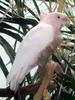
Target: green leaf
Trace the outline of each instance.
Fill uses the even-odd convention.
[[[11,100],[12,98],[13,97],[10,97],[6,98],[6,100]]]
[[[4,1],[10,2],[10,0],[6,0]]]
[[[0,27],[3,28],[11,29],[16,31],[23,35],[24,35],[28,32],[26,30],[28,29],[29,31],[29,27],[26,25],[30,25],[34,26],[38,24],[38,23],[35,19],[31,19],[27,18],[26,19],[20,18],[4,18],[4,20],[3,18],[4,22],[0,23]],[[14,27],[10,25],[7,23],[5,22],[8,22],[18,24],[22,27],[24,32],[22,32]],[[1,17],[0,19],[1,21]],[[3,30],[3,29],[2,28],[2,30]]]
[[[2,22],[0,26],[1,26],[1,28],[5,28],[14,30],[18,32],[23,35],[27,35],[26,34],[30,28],[29,29],[28,25],[34,26],[38,24],[38,23],[35,19],[31,19],[27,18],[26,19],[20,18],[4,18],[4,21],[7,22],[18,24],[22,27],[23,31],[24,32],[22,32],[14,27],[6,23]],[[0,29],[2,30],[4,29]],[[0,17],[0,19],[1,19],[1,18]],[[10,34],[9,33],[9,35],[10,35]],[[13,35],[13,37],[14,37],[14,36]]]
[[[74,91],[75,89],[75,79],[69,75],[63,74],[62,74],[64,78],[62,82],[64,86],[68,86],[68,87],[73,89]]]
[[[0,12],[1,14],[6,16],[7,17],[11,17],[7,14],[4,13],[6,12],[1,11]]]
[[[19,18],[4,18],[4,21],[7,22],[13,23],[21,25],[29,25],[27,24],[34,26],[38,24],[38,23],[35,19],[25,18],[27,19]],[[1,21],[1,17],[0,19]]]
[[[62,92],[61,94],[64,99],[62,100],[75,100],[75,96],[73,96],[70,94],[66,92]]]
[[[63,56],[61,56],[63,60],[67,63],[69,67],[73,69],[73,68],[70,62],[68,62],[68,60]]]
[[[37,16],[29,7],[25,5],[30,13],[39,21],[40,20]]]
[[[15,52],[8,42],[1,36],[0,37],[0,43],[5,50],[10,59],[10,60],[12,64],[15,57]]]
[[[3,34],[3,33],[8,35],[15,39],[16,39],[16,40],[21,42],[22,41],[22,37],[20,36],[16,33],[6,29],[0,29],[0,33],[1,32],[0,34]]]
[[[8,7],[9,5],[10,7],[10,4],[3,1],[0,1],[0,3],[1,3]]]
[[[5,28],[13,30],[18,32],[22,34],[24,33],[22,32],[16,28],[4,22],[1,22],[0,24],[0,28]]]
[[[0,68],[2,69],[3,73],[5,76],[6,78],[8,74],[8,71],[1,57],[0,58]]]
[[[22,0],[15,0],[17,6],[18,14],[23,17],[24,17],[23,8],[24,4],[23,4]]]
[[[21,18],[23,18],[14,11],[12,12],[9,11],[1,5],[0,4],[0,9],[3,13],[4,11],[4,15],[9,15],[9,17],[12,17],[17,18],[15,17],[19,18],[17,17]]]
[[[6,13],[7,12],[8,12],[7,15],[12,16],[12,13],[8,11],[6,11],[8,10],[4,8],[4,7],[0,5],[0,10]]]
[[[26,76],[28,84],[31,84],[32,82],[31,76],[30,73]]]
[[[33,0],[33,2],[39,15],[40,15],[40,10],[36,2],[36,0]]]

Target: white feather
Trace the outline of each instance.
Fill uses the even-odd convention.
[[[43,23],[39,23],[39,24],[29,31],[25,37],[24,37],[22,42],[21,43],[20,47],[18,49],[13,65],[7,77],[7,83],[11,84],[10,85],[10,89],[12,90],[16,90],[18,86],[18,84],[22,82],[26,74],[27,75],[33,67],[35,67],[36,64],[37,66],[37,61],[40,54],[45,48],[49,43],[53,41],[53,30],[52,26],[51,26],[48,24]]]

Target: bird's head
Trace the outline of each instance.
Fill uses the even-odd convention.
[[[41,22],[44,22],[51,25],[56,29],[59,30],[62,26],[66,24],[68,20],[68,18],[65,14],[58,12],[54,12],[46,14],[43,16],[42,15]]]

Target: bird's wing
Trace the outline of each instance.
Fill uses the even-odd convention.
[[[39,53],[51,42],[52,42],[53,38],[53,30],[51,26],[49,25],[43,24],[39,24],[36,26],[28,32],[28,34],[24,37],[22,42],[21,43],[20,47],[19,47],[14,61],[13,66],[10,71],[7,78],[8,84],[9,82],[11,86],[11,90],[13,87],[13,90],[17,87],[13,85],[16,84],[16,85],[21,82],[26,74],[28,74],[28,72],[33,68],[30,66],[34,66],[34,65],[37,61]]]

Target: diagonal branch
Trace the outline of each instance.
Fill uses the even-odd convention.
[[[37,91],[40,85],[38,82],[37,84],[25,86],[25,87],[20,88],[20,92],[22,96],[24,95],[25,96],[31,94],[35,94]],[[15,94],[15,92],[10,90],[9,88],[0,88],[0,97],[13,97]]]

